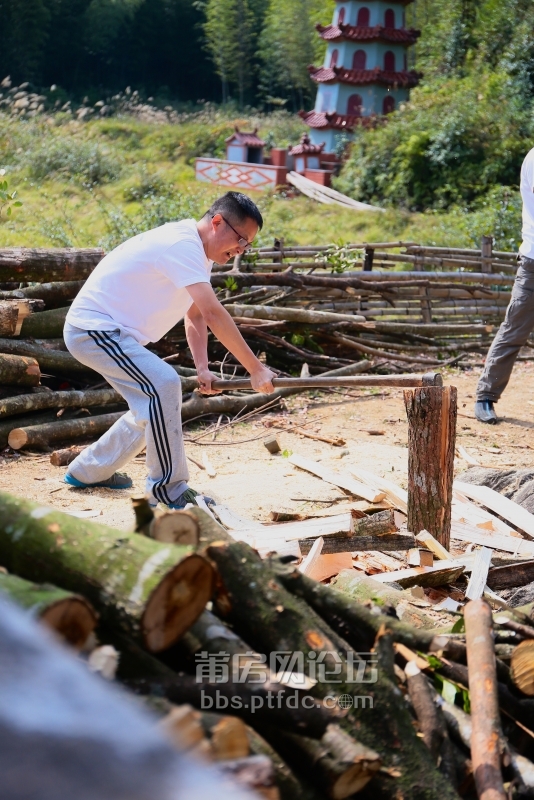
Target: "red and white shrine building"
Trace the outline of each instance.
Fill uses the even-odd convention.
[[[325,153],[334,152],[340,135],[344,132],[352,132],[357,125],[367,124],[378,116],[388,114],[409,98],[409,90],[419,82],[420,74],[408,68],[408,48],[414,44],[420,34],[418,30],[406,28],[405,7],[413,0],[368,0],[364,3],[353,0],[337,1],[333,22],[330,26],[317,26],[318,34],[328,43],[324,63],[321,67],[309,66],[309,73],[318,86],[315,108],[309,112],[301,112],[301,116],[310,128],[310,138],[313,144],[325,143]]]

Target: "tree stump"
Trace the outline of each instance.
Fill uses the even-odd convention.
[[[408,503],[408,529],[416,534],[423,529],[429,531],[444,548],[449,549],[450,537],[452,491],[457,411],[457,391],[455,387],[424,387],[404,391],[404,400],[409,424]]]

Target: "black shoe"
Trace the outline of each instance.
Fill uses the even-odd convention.
[[[493,405],[493,401],[485,399],[487,400],[476,401],[474,408],[475,415],[478,420],[484,423],[491,424],[497,424],[498,420]]]

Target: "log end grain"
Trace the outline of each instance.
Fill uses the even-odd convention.
[[[82,597],[72,597],[60,600],[47,608],[41,615],[41,620],[54,630],[69,644],[77,649],[82,649],[97,623],[97,616],[91,605]]]
[[[179,639],[197,619],[212,596],[215,583],[214,570],[208,561],[199,555],[191,554],[171,569],[150,595],[142,617],[142,634],[146,647],[152,652],[161,652]]]
[[[163,513],[161,516],[156,516],[150,526],[150,536],[160,542],[191,545],[198,546],[200,538],[200,526],[194,516],[187,511],[174,510]]]
[[[8,444],[12,449],[17,450],[22,448],[26,445],[28,441],[28,437],[24,428],[15,428],[8,434]]]
[[[514,683],[520,691],[529,696],[534,696],[534,640],[525,640],[516,647],[511,658],[511,675]]]

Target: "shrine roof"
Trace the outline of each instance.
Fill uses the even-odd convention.
[[[236,127],[234,133],[225,140],[226,144],[234,143],[250,147],[264,147],[266,143],[257,136],[257,128],[252,132],[241,132],[237,126]]]
[[[324,142],[318,145],[312,144],[307,134],[303,134],[299,143],[299,144],[293,147],[289,150],[289,154],[294,156],[306,154],[313,155],[320,155],[326,145]]]
[[[402,71],[396,72],[384,70],[378,67],[371,70],[354,70],[342,67],[321,67],[309,66],[308,70],[312,79],[318,83],[333,83],[338,82],[353,85],[363,85],[376,83],[387,86],[397,85],[406,88],[410,88],[417,85],[422,74],[415,71]]]
[[[316,129],[331,129],[351,131],[357,126],[370,126],[376,123],[376,115],[364,117],[356,115],[343,115],[336,112],[331,113],[311,111],[308,112],[300,111],[299,115],[304,122],[310,127]]]
[[[316,28],[323,40],[336,42],[345,40],[350,41],[382,41],[409,44],[414,44],[421,33],[420,31],[415,29],[391,28],[379,25],[369,27],[353,26],[341,23],[342,24],[323,26],[317,23]]]

